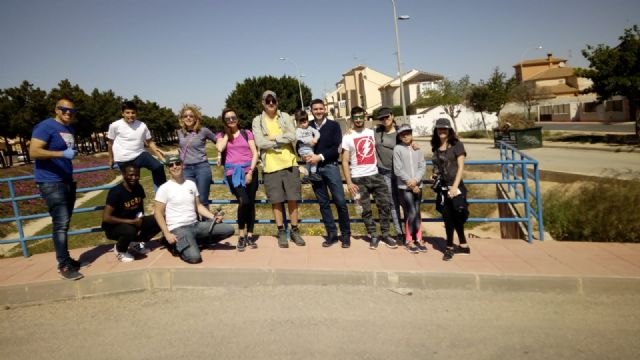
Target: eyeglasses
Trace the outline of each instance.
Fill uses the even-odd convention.
[[[273,105],[277,104],[277,100],[273,99],[266,99],[265,102],[265,104],[269,105],[271,104],[275,104]]]
[[[224,118],[224,121],[227,122],[234,122],[238,121],[238,120],[237,116],[228,116]]]
[[[167,167],[171,168],[177,166],[181,166],[182,164],[182,162],[180,161],[173,161],[175,162],[171,162],[167,163]]]
[[[351,117],[353,121],[354,120],[361,120],[365,119],[365,116],[363,115],[356,115]]]
[[[69,108],[64,106],[57,106],[57,109],[61,111],[63,113],[69,113],[73,115],[74,114],[77,112],[77,109],[73,108]]]

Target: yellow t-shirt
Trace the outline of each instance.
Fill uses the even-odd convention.
[[[268,149],[265,154],[265,158],[263,170],[266,173],[270,173],[291,167],[297,165],[297,160],[291,144],[287,144],[278,148]],[[283,133],[278,123],[277,117],[275,118],[270,118],[265,115],[265,121],[267,130],[269,136],[280,135]]]

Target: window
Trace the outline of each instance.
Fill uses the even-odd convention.
[[[611,100],[605,102],[605,108],[607,112],[622,112],[623,110],[623,104],[622,100]]]
[[[553,108],[553,114],[568,114],[569,112],[569,104],[561,104],[559,105],[554,105]]]
[[[539,110],[541,115],[551,114],[552,112],[552,106],[540,106]]]
[[[583,111],[586,113],[592,113],[597,111],[597,107],[598,103],[596,102],[589,102],[583,104]]]

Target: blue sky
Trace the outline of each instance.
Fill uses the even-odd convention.
[[[391,76],[396,76],[395,40],[391,0],[299,0],[246,1],[90,0],[2,0],[0,7],[0,88],[16,86],[24,79],[47,91],[66,78],[89,92],[94,88],[112,90],[124,97],[138,96],[177,110],[186,102],[201,106],[206,114],[218,116],[226,99],[237,83],[248,77],[266,75],[297,75],[293,63],[278,60],[284,56],[295,60],[304,79],[316,98],[333,89],[343,73],[358,64],[364,64]],[[525,53],[525,58],[543,57],[546,52],[568,59],[568,66],[587,66],[580,50],[587,44],[615,44],[623,29],[640,23],[640,0],[547,0],[531,1],[513,0],[459,1],[397,0],[398,15],[410,15],[411,20],[399,23],[402,61],[404,70],[415,68],[457,79],[468,73],[474,82],[486,78],[496,65],[509,75],[513,75],[513,66]],[[532,50],[541,44],[546,50]]]

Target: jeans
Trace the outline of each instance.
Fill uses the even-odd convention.
[[[184,165],[184,175],[185,179],[191,180],[196,184],[199,194],[199,200],[203,205],[208,206],[209,202],[209,198],[210,188],[212,180],[212,176],[211,169],[208,162],[206,160],[205,162],[197,163],[196,164]]]
[[[384,238],[389,235],[390,210],[390,198],[386,184],[383,176],[379,174],[354,178],[353,177],[352,182],[359,187],[358,191],[360,195],[360,203],[362,207],[362,217],[368,232],[371,236],[375,235],[376,230],[372,215],[370,195],[373,195],[379,213],[381,234]]]
[[[117,163],[121,169],[125,164],[130,163],[135,165],[140,168],[144,168],[148,169],[152,172],[152,176],[155,189],[166,182],[166,176],[165,174],[164,165],[150,154],[144,150],[139,156],[134,159],[130,161]]]
[[[337,164],[332,163],[317,168],[317,173],[322,177],[322,181],[312,182],[313,189],[320,206],[320,210],[324,225],[328,236],[337,235],[337,230],[334,218],[330,206],[329,190],[330,191],[334,202],[337,209],[340,229],[341,234],[343,238],[351,235],[350,220],[347,205],[345,199],[344,190],[339,168]]]
[[[298,154],[302,157],[306,155],[313,155],[314,153],[313,148],[310,147],[305,145],[301,145],[298,150]],[[313,174],[317,172],[317,165],[307,163],[307,164],[304,165],[307,170],[309,175]]]
[[[153,215],[148,215],[143,218],[141,226],[139,228],[134,225],[128,224],[109,224],[103,223],[102,227],[105,231],[105,235],[109,239],[117,241],[116,248],[119,252],[127,252],[130,243],[135,241],[142,242],[146,242],[161,231]]]
[[[171,233],[177,237],[176,250],[180,253],[180,257],[187,262],[192,262],[201,260],[199,244],[207,244],[216,243],[233,235],[235,231],[233,227],[227,224],[219,223],[214,225],[210,234],[209,230],[211,227],[213,220],[198,222],[171,230]]]
[[[400,202],[398,198],[398,190],[397,179],[392,170],[382,169],[384,168],[378,168],[379,172],[384,178],[388,190],[391,195],[390,199],[391,203],[391,217],[397,234],[403,234],[400,216]]]
[[[255,167],[252,174],[252,181],[248,185],[235,187],[231,185],[233,194],[235,195],[238,201],[237,218],[239,230],[243,230],[246,226],[248,233],[253,233],[256,213],[255,208],[255,200],[259,182],[258,175],[258,171]],[[227,176],[227,180],[229,184],[232,184],[232,176]]]
[[[45,201],[50,215],[52,219],[53,230],[52,235],[59,269],[68,264],[70,257],[68,250],[68,236],[67,234],[76,199],[76,182],[69,183],[57,182],[48,182],[46,183],[38,183],[37,185],[41,194]]]

